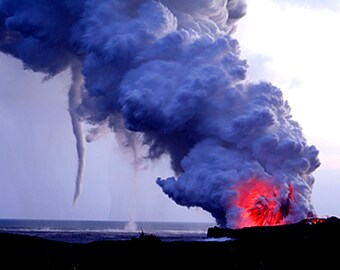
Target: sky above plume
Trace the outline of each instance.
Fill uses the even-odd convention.
[[[155,182],[157,178],[166,179],[174,174],[175,162],[170,168],[168,157],[152,162],[138,163],[134,152],[126,151],[120,142],[122,138],[102,126],[91,132],[91,143],[86,143],[86,164],[81,195],[73,206],[74,182],[78,164],[69,111],[68,91],[72,84],[70,70],[65,71],[46,81],[43,74],[23,69],[20,61],[9,56],[0,54],[0,119],[3,131],[0,135],[2,146],[0,157],[0,218],[92,219],[111,220],[198,221],[215,221],[209,213],[198,207],[186,208],[169,199]],[[248,0],[247,13],[237,24],[237,28],[233,36],[240,42],[241,58],[248,62],[248,76],[251,81],[265,80],[280,88],[291,109],[292,116],[301,126],[308,143],[318,147],[321,164],[313,173],[315,180],[312,196],[312,202],[317,213],[321,215],[340,215],[340,206],[337,196],[340,186],[340,128],[337,122],[340,108],[337,104],[339,97],[338,69],[340,40],[337,29],[340,24],[340,7],[337,1]],[[165,128],[183,125],[183,119],[171,114]],[[129,107],[124,112],[130,120],[133,129],[143,129],[148,124],[139,121],[136,127]],[[121,100],[138,104],[138,97],[126,94]],[[98,59],[87,59],[87,73],[96,69],[93,63]],[[136,69],[129,79],[138,83],[140,69]],[[149,71],[159,68],[165,73],[169,67],[149,65]],[[151,35],[160,36],[173,29],[167,28]],[[95,50],[103,37],[88,45]],[[91,114],[92,121],[98,122],[101,114]],[[126,24],[121,31],[127,31],[135,25]],[[125,91],[130,94],[133,86],[126,84]],[[173,18],[169,15],[167,26],[174,24]],[[156,57],[146,50],[144,58]],[[154,115],[156,123],[160,113],[155,109]],[[90,125],[85,125],[85,131],[90,130]],[[90,87],[97,81],[88,81]],[[117,57],[108,54],[107,59]],[[99,23],[96,18],[92,18],[94,23]],[[169,104],[169,109],[178,104]],[[147,83],[160,83],[156,80]],[[192,23],[184,19],[184,23]],[[178,70],[185,74],[186,70]]]

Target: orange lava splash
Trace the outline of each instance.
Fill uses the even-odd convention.
[[[306,219],[307,223],[311,225],[319,224],[325,222],[326,220],[325,218],[321,218],[314,217]]]
[[[279,225],[283,223],[284,217],[288,215],[290,207],[290,202],[293,196],[293,190],[291,186],[289,189],[289,193],[286,199],[278,197],[275,187],[267,181],[261,179],[253,178],[237,187],[238,193],[238,206],[242,209],[240,227],[263,226]]]

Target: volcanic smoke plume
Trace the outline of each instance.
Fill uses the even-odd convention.
[[[94,132],[99,132],[102,127],[108,127],[114,132],[128,136],[125,141],[131,141],[135,152],[137,143],[149,146],[147,158],[154,160],[169,154],[174,175],[166,179],[157,179],[157,183],[168,196],[178,204],[187,207],[198,206],[211,213],[219,225],[234,228],[256,225],[269,225],[295,222],[314,214],[311,197],[314,179],[311,173],[320,165],[317,148],[308,146],[299,124],[292,119],[288,103],[283,99],[281,90],[267,82],[249,82],[246,75],[248,63],[240,58],[239,44],[232,36],[238,20],[245,15],[246,7],[242,0],[124,0],[48,0],[0,0],[0,50],[4,53],[20,59],[26,69],[44,73],[47,79],[71,67],[73,72],[73,81],[69,96],[70,112],[78,147],[79,164],[75,196],[75,200],[79,194],[84,161],[84,152],[81,122],[85,121],[94,127]]]

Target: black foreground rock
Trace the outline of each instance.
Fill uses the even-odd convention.
[[[235,230],[216,228],[210,228],[207,233],[207,238],[200,241],[186,242],[164,242],[153,235],[146,235],[126,241],[99,241],[86,244],[74,244],[52,241],[37,237],[11,234],[0,234],[1,262],[1,269],[129,269],[129,267],[150,267],[147,269],[162,269],[166,268],[187,269],[203,268],[210,269],[216,268],[223,269],[339,269],[340,251],[339,245],[340,235],[340,220],[335,217],[322,220],[304,220],[295,224],[279,226],[246,228]],[[234,239],[225,241],[223,237],[228,237]]]
[[[207,236],[215,238],[227,237],[240,240],[250,240],[259,241],[270,240],[283,241],[281,240],[290,241],[307,240],[314,241],[319,240],[334,239],[340,240],[340,219],[336,217],[332,217],[328,218],[312,218],[303,220],[297,223],[284,225],[272,226],[244,227],[246,228],[234,229],[214,227],[208,229]]]

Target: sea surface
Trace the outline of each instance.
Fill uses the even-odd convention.
[[[215,224],[209,223],[165,222],[154,222],[102,221],[90,221],[50,220],[33,220],[11,219],[0,219],[0,233],[9,233],[36,236],[56,241],[72,243],[86,243],[105,240],[129,240],[133,238],[138,238],[142,234],[147,235],[151,234],[157,236],[163,241],[210,241],[207,238],[207,231],[209,227],[215,226]]]

